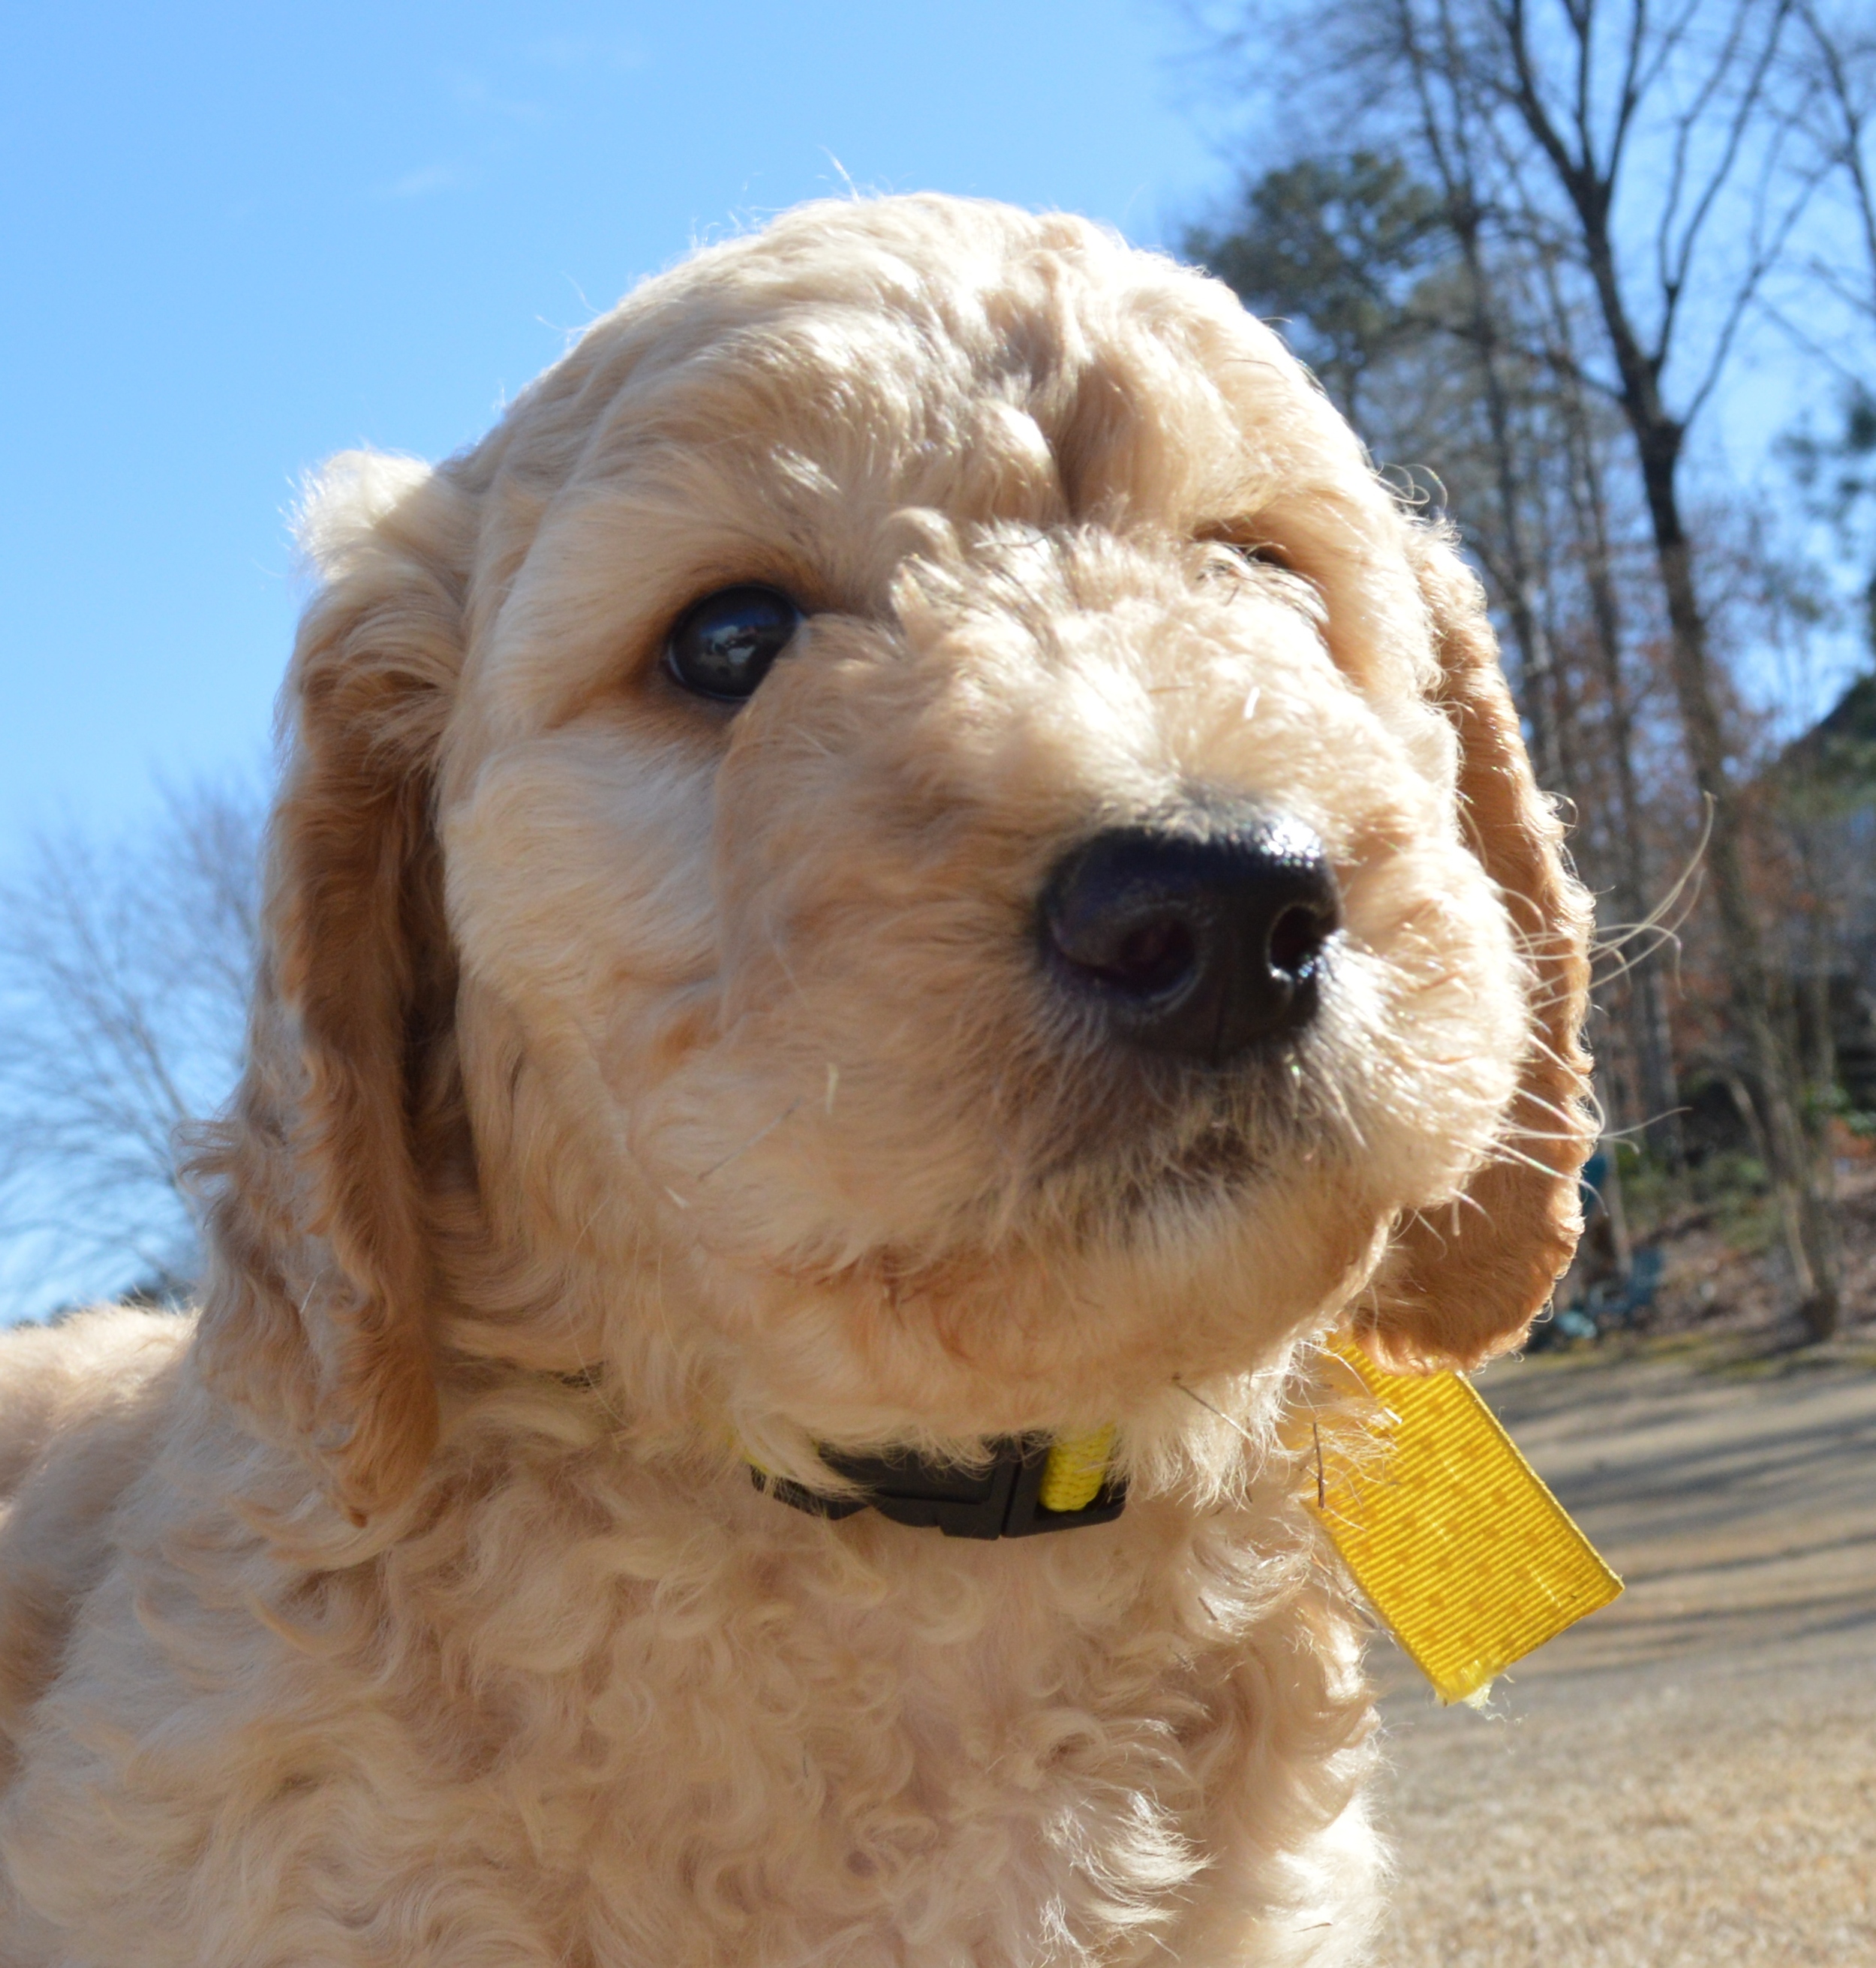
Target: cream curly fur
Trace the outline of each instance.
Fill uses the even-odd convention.
[[[1365,1955],[1378,1863],[1359,1793],[1372,1753],[1355,1617],[1302,1497],[1318,1334],[1341,1324],[1399,1361],[1470,1361],[1513,1342],[1568,1255],[1581,1153],[1583,905],[1525,761],[1476,588],[1443,539],[1396,507],[1320,393],[1223,288],[1073,218],[919,197],[805,208],[647,283],[449,464],[341,459],[312,500],[305,538],[322,572],[288,681],[292,756],[273,834],[267,956],[239,1102],[205,1157],[214,1256],[199,1323],[113,1312],[10,1338],[0,1355],[0,1717],[5,1731],[0,1958],[10,1968],[665,1968],[688,1964],[1353,1963]],[[1318,1018],[1279,1053],[1229,1073],[1167,1076],[1066,1015],[1033,953],[1038,889],[1075,841],[1197,795],[1256,798],[1321,836],[1342,897]],[[1001,1544],[796,1513],[752,1488],[742,1454],[809,1478],[817,1443],[969,1452],[987,1436],[1116,1423],[1133,1491],[1117,1523]],[[752,701],[733,714],[682,694],[659,664],[668,627],[693,598],[739,581],[787,589],[810,620]]]

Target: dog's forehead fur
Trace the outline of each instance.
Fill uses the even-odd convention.
[[[494,481],[477,570],[478,613],[500,615],[496,634],[478,640],[471,662],[500,653],[500,716],[552,719],[694,595],[735,579],[768,578],[815,606],[878,610],[912,541],[889,523],[906,509],[935,510],[962,526],[1000,522],[1048,529],[1082,523],[1186,539],[1210,535],[1278,546],[1324,591],[1336,655],[1370,688],[1409,704],[1431,674],[1424,617],[1400,549],[1400,516],[1365,469],[1354,437],[1272,335],[1221,286],[1081,221],[949,200],[915,199],[805,208],[645,284],[515,404],[478,466]],[[1436,770],[1444,726],[1422,718],[1415,736]]]

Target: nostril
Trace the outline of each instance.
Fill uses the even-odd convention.
[[[1140,924],[1124,937],[1111,964],[1104,972],[1123,989],[1139,995],[1159,995],[1186,981],[1195,968],[1198,955],[1197,939],[1190,924],[1169,915]]]
[[[1160,996],[1189,982],[1198,960],[1198,940],[1192,924],[1175,913],[1164,911],[1142,918],[1099,908],[1098,898],[1095,908],[1053,912],[1047,919],[1047,932],[1055,951],[1070,967],[1122,992],[1141,997]]]
[[[1337,895],[1320,841],[1306,827],[1242,809],[1202,811],[1187,827],[1114,829],[1082,844],[1059,863],[1040,899],[1039,927],[1046,964],[1070,993],[1098,1005],[1113,1034],[1140,1048],[1220,1064],[1260,1040],[1299,1029],[1315,1014],[1319,957],[1337,924]]]
[[[1335,924],[1333,914],[1314,905],[1299,902],[1284,909],[1271,926],[1267,947],[1268,963],[1272,971],[1298,980],[1309,971]]]

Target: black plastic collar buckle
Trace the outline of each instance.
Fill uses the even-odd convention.
[[[869,1507],[898,1523],[919,1528],[937,1527],[945,1536],[991,1540],[1107,1523],[1122,1514],[1127,1497],[1124,1481],[1110,1475],[1091,1503],[1080,1510],[1059,1513],[1046,1509],[1039,1499],[1051,1445],[1046,1437],[998,1438],[989,1444],[995,1455],[987,1468],[966,1469],[908,1454],[878,1458],[823,1452],[828,1467],[863,1488],[863,1497],[828,1496],[751,1468],[755,1487],[801,1511],[833,1520],[843,1519]]]

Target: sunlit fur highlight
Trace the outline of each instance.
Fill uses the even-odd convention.
[[[1366,1957],[1380,1859],[1360,1798],[1372,1753],[1357,1617],[1308,1510],[1317,1430],[1354,1425],[1318,1336],[1344,1326],[1399,1363],[1471,1362],[1514,1342],[1569,1256],[1583,1149],[1583,905],[1525,760],[1477,586],[1441,535],[1399,509],[1309,380],[1221,286],[1074,218],[918,197],[808,207],[649,281],[447,464],[341,459],[310,497],[303,536],[320,573],[287,682],[288,763],[270,842],[267,944],[243,1086],[196,1170],[211,1202],[212,1267],[198,1321],[100,1313],[0,1349],[0,1721],[5,1738],[0,1957],[12,1968],[720,1964],[1350,1963]],[[1230,1073],[1124,1055],[1037,962],[1033,912],[1049,869],[1091,833],[1210,799],[1253,801],[1321,837],[1343,898],[1314,1024]],[[955,1542],[863,1514],[830,1525],[756,1493],[742,1458],[825,1484],[814,1444],[973,1455],[988,1436],[1116,1424],[1133,1497],[1114,1525],[1000,1545]],[[787,588],[811,620],[750,703],[732,716],[684,696],[659,667],[667,629],[696,597],[749,580]]]

